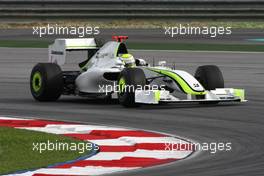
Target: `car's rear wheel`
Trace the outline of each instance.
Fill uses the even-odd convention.
[[[195,75],[195,77],[202,85],[206,90],[213,90],[217,88],[224,88],[224,79],[221,71],[218,66],[212,65],[205,65],[197,68]],[[214,104],[218,103],[217,101],[215,102],[202,102],[200,103],[207,104]],[[203,99],[206,97],[203,95],[199,95],[198,94],[197,99]]]
[[[34,98],[39,101],[54,101],[58,99],[61,95],[63,90],[63,79],[62,72],[60,68],[57,64],[51,63],[39,63],[33,67],[31,74],[30,81],[30,83],[31,93]]]
[[[144,88],[144,87],[146,84],[146,78],[144,73],[142,69],[138,68],[125,68],[120,74],[118,81],[119,88],[118,95],[119,103],[126,107],[134,107],[139,105],[136,103],[135,102],[135,90],[139,88]]]

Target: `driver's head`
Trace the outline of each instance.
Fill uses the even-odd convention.
[[[126,68],[127,67],[135,67],[136,66],[134,57],[130,54],[121,54],[119,57],[123,62]]]

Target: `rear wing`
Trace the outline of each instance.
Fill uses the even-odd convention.
[[[94,38],[75,38],[71,39],[56,39],[53,44],[49,45],[49,60],[47,60],[51,63],[58,63],[56,64],[61,65],[65,64],[66,52],[66,51],[77,50],[81,50],[98,49],[98,47]]]

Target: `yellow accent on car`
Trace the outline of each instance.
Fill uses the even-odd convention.
[[[135,61],[134,57],[130,54],[121,54],[120,57],[124,63],[126,67],[135,67],[136,65],[135,66]]]
[[[120,79],[118,83],[119,87],[119,92],[123,93],[125,91],[124,88],[125,90],[125,85],[126,83],[124,78],[123,77],[121,78]]]
[[[234,94],[235,96],[240,98],[242,102],[243,101],[245,100],[245,93],[244,89],[234,89]]]
[[[155,101],[159,102],[160,100],[160,91],[158,90],[156,90],[154,91],[155,95]]]
[[[37,92],[41,89],[42,83],[42,77],[40,72],[35,72],[32,79],[32,86],[34,91]]]
[[[121,58],[122,57],[123,58],[127,58],[134,57],[130,54],[122,54]]]

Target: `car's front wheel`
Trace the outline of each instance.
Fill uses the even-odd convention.
[[[195,75],[195,77],[202,85],[206,90],[213,90],[217,88],[224,88],[224,79],[221,71],[218,66],[212,65],[205,65],[197,68]],[[201,102],[201,104],[215,104],[219,103],[216,101],[212,101],[214,102]],[[197,95],[196,98],[199,99],[203,99],[206,97],[203,95]]]
[[[195,78],[201,83],[206,90],[213,90],[217,88],[224,88],[224,81],[223,76],[221,71],[218,66],[212,65],[206,65],[198,67],[195,74]]]
[[[35,99],[39,101],[54,101],[58,99],[61,95],[63,90],[63,79],[62,72],[60,68],[57,64],[51,63],[39,63],[33,67],[31,74],[30,81],[30,83],[31,93],[34,98]]]
[[[136,103],[135,102],[135,90],[139,88],[144,88],[144,87],[146,84],[146,78],[144,73],[142,69],[138,68],[125,68],[120,74],[118,81],[118,88],[119,86],[118,95],[119,103],[126,107],[134,107],[139,105]]]

